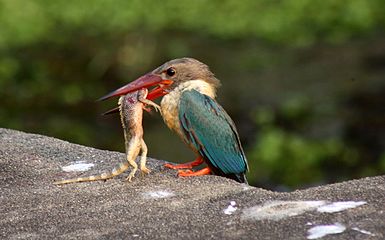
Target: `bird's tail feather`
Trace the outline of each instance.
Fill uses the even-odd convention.
[[[226,177],[236,181],[240,183],[243,183],[248,184],[248,182],[244,173],[239,173],[241,174],[227,174],[223,176]]]

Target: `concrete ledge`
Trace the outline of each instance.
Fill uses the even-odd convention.
[[[381,176],[356,180],[286,193],[277,193],[243,185],[227,179],[215,176],[207,176],[191,178],[176,178],[175,171],[163,169],[163,161],[149,158],[148,165],[153,171],[147,176],[143,177],[139,175],[130,183],[124,181],[125,174],[110,180],[86,183],[78,183],[61,186],[52,185],[53,180],[96,174],[106,170],[110,170],[124,158],[124,154],[120,153],[95,149],[44,136],[4,129],[0,130],[0,239],[7,239],[318,239],[385,239],[385,177]]]

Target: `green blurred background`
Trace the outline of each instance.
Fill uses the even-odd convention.
[[[86,0],[82,1],[60,0],[0,0],[0,127],[10,128],[46,135],[97,148],[124,151],[123,137],[118,116],[101,117],[101,113],[116,105],[117,99],[96,103],[99,97],[151,70],[170,59],[186,56],[194,57],[206,63],[222,82],[218,99],[234,120],[238,128],[250,165],[249,181],[253,185],[282,191],[367,176],[383,174],[385,170],[385,3],[381,0],[320,1],[308,0],[226,0],[172,0],[160,1],[138,0]],[[176,162],[192,161],[194,156],[165,125],[158,114],[146,114],[144,119],[145,137],[151,157]]]

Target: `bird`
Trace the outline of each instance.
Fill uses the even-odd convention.
[[[224,109],[215,99],[217,90],[221,84],[220,82],[211,71],[207,65],[193,58],[185,57],[172,60],[167,62],[148,73],[110,93],[100,98],[99,100],[105,100],[115,96],[119,96],[144,88],[152,88],[148,94],[146,99],[153,100],[162,97],[160,104],[161,114],[166,125],[178,135],[183,141],[197,156],[193,162],[181,164],[165,164],[165,167],[173,169],[183,169],[178,171],[178,175],[182,177],[198,176],[202,175],[213,174],[231,179],[241,183],[248,183],[245,175],[248,170],[248,163],[234,122]],[[207,167],[194,171],[191,169],[206,162]]]

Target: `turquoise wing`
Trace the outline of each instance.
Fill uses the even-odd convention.
[[[179,118],[182,130],[184,131],[186,141],[190,143],[204,158],[209,166],[215,174],[231,178],[241,182],[246,182],[244,174],[248,169],[246,157],[242,148],[236,128],[232,120],[221,106],[214,100],[206,95],[202,94],[195,90],[188,90],[183,92],[180,99],[179,112]]]

